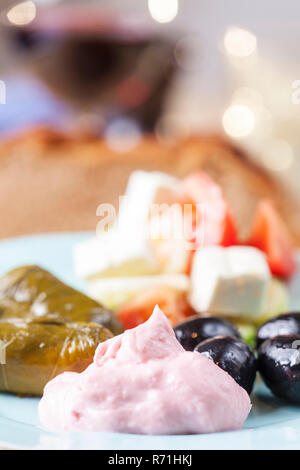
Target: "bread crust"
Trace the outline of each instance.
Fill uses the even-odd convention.
[[[124,192],[129,174],[135,169],[160,170],[181,177],[198,168],[203,169],[221,185],[234,213],[241,236],[246,236],[250,229],[251,223],[258,201],[263,197],[271,198],[285,221],[296,244],[300,246],[300,206],[285,189],[272,179],[270,175],[250,160],[246,154],[218,136],[197,136],[170,142],[160,142],[150,136],[145,136],[134,149],[123,153],[117,153],[110,148],[103,139],[85,135],[74,137],[46,128],[36,128],[3,140],[0,145],[0,238],[12,237],[17,235],[49,232],[79,230],[95,230],[97,223],[96,210],[98,205],[103,202],[117,204],[119,195]]]

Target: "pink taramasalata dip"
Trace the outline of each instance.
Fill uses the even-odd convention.
[[[145,323],[99,345],[95,353],[94,361],[83,373],[66,372],[56,377],[46,385],[43,396],[39,404],[39,414],[42,425],[51,430],[86,431],[108,431],[144,434],[173,434],[206,433],[240,429],[248,415],[251,408],[250,400],[246,391],[234,381],[232,377],[220,368],[211,360],[196,352],[185,351],[176,338],[170,323],[157,306],[150,319]]]

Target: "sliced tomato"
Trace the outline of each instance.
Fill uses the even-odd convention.
[[[149,289],[137,295],[134,299],[120,307],[115,314],[123,325],[125,329],[131,329],[146,321],[151,315],[156,304],[158,305],[168,318],[173,326],[184,321],[186,317],[195,314],[195,312],[186,300],[186,297],[183,293],[167,287],[158,287]]]
[[[296,264],[293,246],[287,229],[276,210],[272,202],[267,199],[263,199],[259,204],[256,213],[251,234],[248,240],[246,240],[246,244],[254,246],[266,253],[267,258],[271,272],[276,276],[283,277],[288,277],[292,275],[296,268]]]
[[[201,171],[197,171],[185,178],[182,183],[183,187],[183,192],[195,207],[194,213],[197,214],[197,220],[193,221],[196,234],[195,242],[197,247],[201,245],[213,245],[230,246],[237,243],[237,232],[234,219],[230,209],[225,199],[221,188],[206,174]]]

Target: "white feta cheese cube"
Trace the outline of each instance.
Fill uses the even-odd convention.
[[[120,206],[117,223],[109,232],[82,243],[75,247],[74,254],[75,273],[79,278],[126,276],[133,276],[155,274],[161,271],[153,245],[150,242],[149,235],[147,231],[150,212],[152,204],[173,203],[179,199],[180,181],[166,174],[158,172],[135,171],[130,176],[126,192]]]
[[[130,237],[128,233],[117,233],[112,230],[105,234],[88,240],[77,245],[74,250],[74,265],[75,273],[79,278],[101,277],[130,276],[147,275],[157,273],[159,269],[158,263],[152,248],[148,240],[135,236],[134,231]]]
[[[271,277],[269,268],[264,254],[256,248],[244,246],[235,246],[227,248],[216,246],[211,246],[202,248],[196,252],[193,261],[191,275],[191,289],[189,297],[192,306],[198,311],[208,311],[215,314],[232,316],[247,317],[254,317],[261,314],[264,304],[268,287]]]
[[[125,194],[120,205],[118,217],[118,230],[125,231],[135,232],[144,234],[147,227],[152,204],[171,204],[178,201],[180,188],[180,181],[176,178],[161,172],[149,172],[138,170],[133,172],[129,178]]]

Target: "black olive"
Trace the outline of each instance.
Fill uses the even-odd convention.
[[[267,339],[277,336],[282,335],[300,335],[300,313],[295,312],[293,313],[282,314],[265,322],[258,328],[256,336],[256,344],[257,348]]]
[[[244,341],[231,336],[219,336],[201,342],[194,350],[205,355],[212,360],[221,368],[225,371],[241,386],[247,391],[249,396],[252,391],[256,375],[256,360],[252,350]]]
[[[300,335],[283,335],[270,338],[262,343],[258,350],[258,369],[265,383],[276,396],[286,399],[289,401],[300,404],[300,349]]]
[[[178,340],[184,348],[189,351],[193,351],[196,346],[201,342],[206,339],[221,335],[226,335],[233,336],[237,338],[242,338],[237,328],[230,322],[221,318],[215,317],[193,317],[188,320],[178,325],[174,328],[175,334]]]

